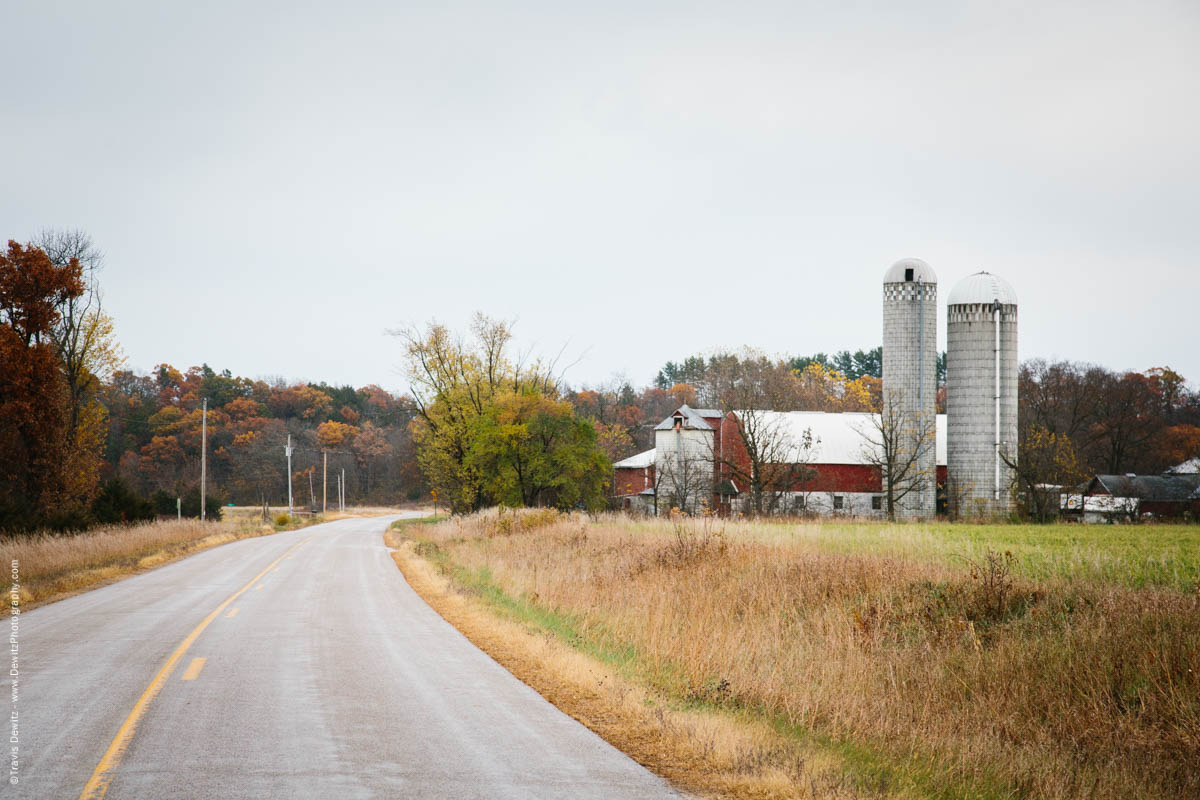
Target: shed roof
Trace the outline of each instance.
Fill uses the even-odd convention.
[[[1200,457],[1196,457],[1167,469],[1165,473],[1172,474],[1193,474],[1200,473]]]
[[[787,436],[792,444],[791,461],[796,464],[802,460],[818,464],[870,464],[867,452],[869,445],[867,438],[876,436],[873,420],[877,420],[880,415],[867,412],[771,411],[734,411],[739,416],[753,413],[761,415],[762,424]],[[935,456],[937,465],[946,465],[946,415],[940,413],[936,418]],[[810,454],[803,454],[801,444],[806,430],[811,430],[814,443]]]
[[[612,466],[616,469],[642,469],[654,465],[655,461],[656,449],[652,449],[639,453],[617,462]]]
[[[1178,474],[1176,475],[1098,475],[1088,484],[1088,494],[1093,493],[1098,488],[1115,497],[1129,497],[1162,502],[1189,502],[1200,488],[1200,474]]]
[[[1017,305],[1017,297],[1015,291],[1009,283],[999,276],[982,270],[965,278],[955,284],[948,297],[947,305],[990,304],[996,300],[1005,305]]]
[[[937,284],[937,275],[929,264],[920,259],[914,258],[905,258],[898,261],[889,268],[884,278],[884,283],[901,283],[906,282],[905,276],[908,269],[913,269],[912,282]]]

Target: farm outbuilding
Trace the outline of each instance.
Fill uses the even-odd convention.
[[[655,469],[656,449],[651,449],[614,463],[613,490],[621,509],[646,513],[652,512],[654,503]]]
[[[1113,523],[1147,518],[1162,519],[1200,519],[1200,473],[1167,473],[1162,475],[1097,475],[1074,491],[1063,496],[1061,503],[1064,517],[1088,523]]]

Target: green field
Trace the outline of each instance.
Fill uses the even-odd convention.
[[[1194,591],[1200,581],[1200,525],[1060,525],[932,523],[894,524],[871,522],[787,522],[731,520],[713,523],[731,540],[756,540],[816,552],[850,554],[883,554],[966,567],[966,560],[979,561],[989,551],[1014,554],[1013,575],[1034,580],[1060,579],[1070,582],[1104,582],[1137,588],[1157,586]],[[660,522],[650,521],[628,525],[634,530],[659,530]]]

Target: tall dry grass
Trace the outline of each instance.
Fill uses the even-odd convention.
[[[44,533],[0,539],[0,562],[7,570],[14,560],[19,564],[21,602],[29,608],[140,571],[191,553],[237,539],[272,532],[273,528],[254,524],[202,523],[196,520],[151,522],[130,526],[107,526],[73,534]]]
[[[494,580],[505,592],[573,618],[585,635],[632,647],[647,678],[678,698],[751,710],[836,742],[861,745],[903,767],[926,770],[949,797],[967,785],[985,788],[999,796],[1128,798],[1200,797],[1200,592],[1170,587],[1136,588],[1111,582],[1018,578],[1005,554],[992,553],[956,564],[895,554],[828,552],[778,541],[731,536],[713,520],[637,523],[610,516],[596,522],[539,511],[524,515],[485,513],[415,530],[454,564]]]

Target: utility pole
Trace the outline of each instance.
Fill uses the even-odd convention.
[[[181,521],[181,498],[177,496],[177,521]]]
[[[345,511],[346,490],[345,469],[342,467],[341,474],[341,511]]]
[[[310,486],[310,513],[315,513],[315,493],[313,485],[313,468],[308,469],[308,475]]]
[[[206,429],[207,407],[207,397],[203,401],[202,424],[202,441],[201,462],[202,470],[200,486],[200,518],[202,522],[205,521],[206,515]]]
[[[327,451],[323,451],[323,494],[322,513],[325,514],[327,507]]]
[[[288,493],[288,501],[289,517],[293,515],[293,503],[292,480],[291,458],[293,449],[291,443],[291,437],[289,433],[285,452],[287,459]]]

